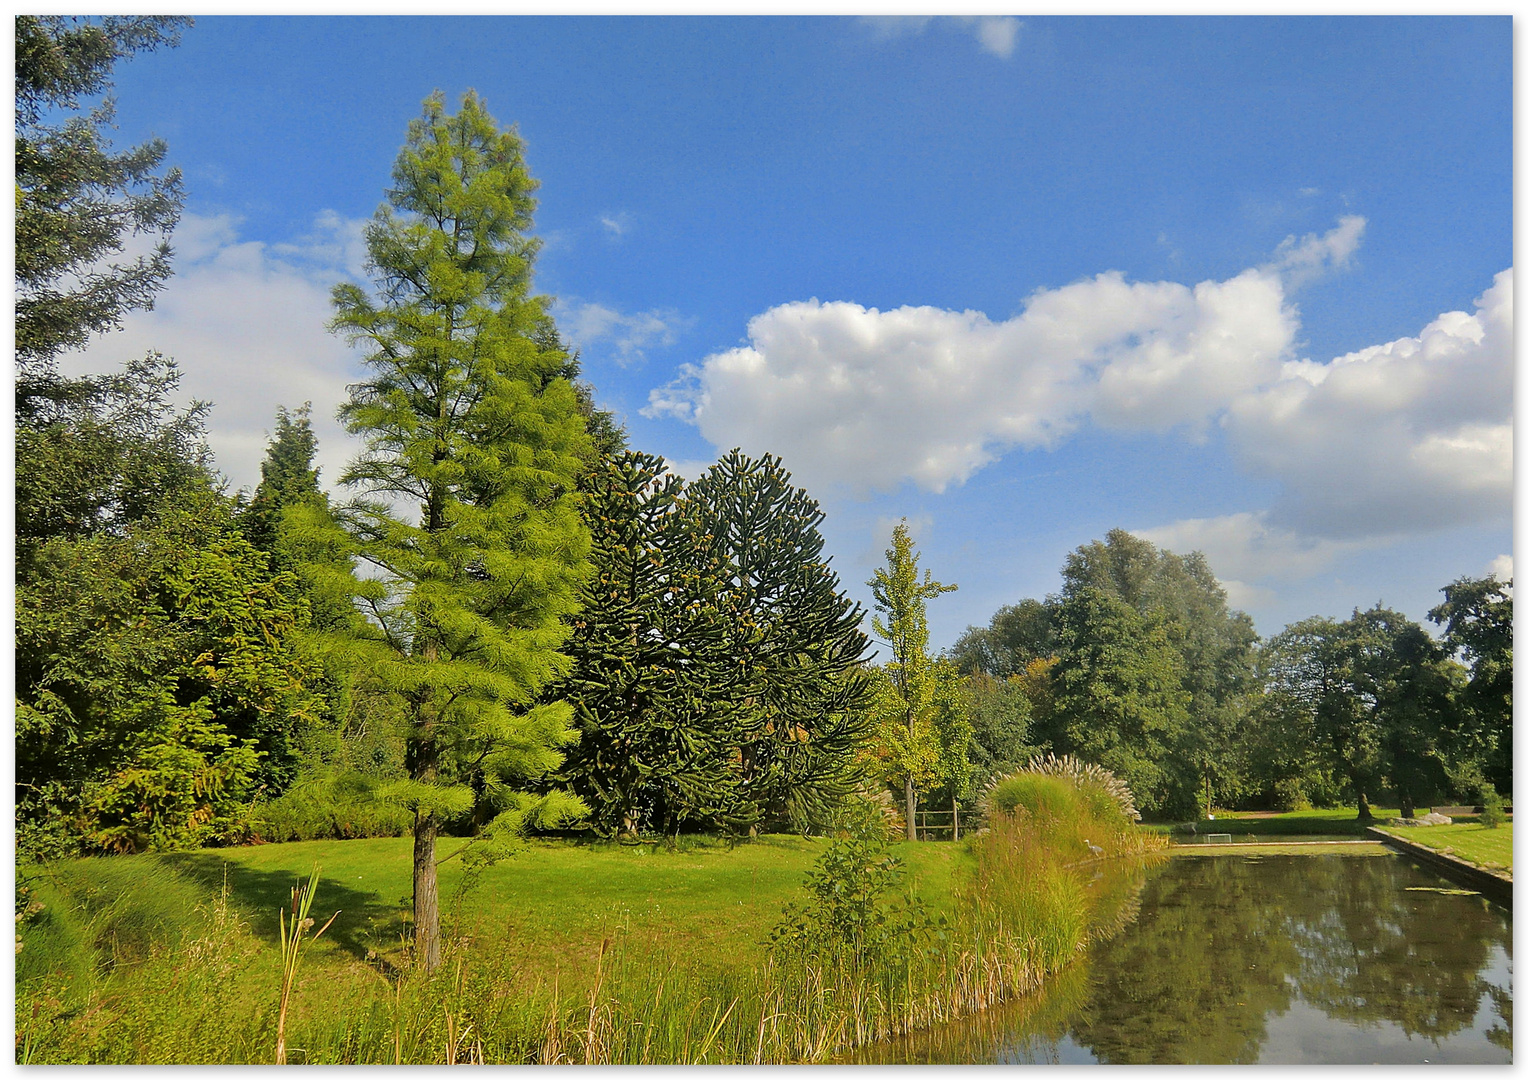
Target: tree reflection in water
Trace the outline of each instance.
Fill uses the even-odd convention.
[[[1136,918],[1042,993],[980,1018],[857,1054],[859,1061],[1057,1061],[1094,1059],[1106,1063],[1253,1063],[1268,1053],[1271,1021],[1303,1048],[1301,1060],[1355,1060],[1384,1040],[1388,1054],[1415,1054],[1415,1060],[1511,1060],[1511,921],[1509,912],[1480,898],[1425,891],[1448,885],[1399,856],[1225,856],[1175,858],[1143,872],[1137,867],[1095,887],[1114,898],[1113,911]]]

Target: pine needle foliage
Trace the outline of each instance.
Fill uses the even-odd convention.
[[[354,585],[368,620],[353,633],[374,688],[401,706],[406,774],[378,794],[414,812],[416,948],[427,970],[438,966],[440,942],[434,846],[442,822],[477,807],[493,811],[482,835],[503,845],[528,821],[561,821],[583,810],[577,800],[556,794],[528,801],[514,786],[552,771],[574,736],[569,705],[537,702],[542,686],[568,668],[561,648],[587,569],[588,533],[579,516],[574,487],[590,451],[573,386],[562,375],[567,355],[537,343],[548,301],[530,292],[537,241],[528,237],[535,191],[516,132],[501,129],[471,91],[453,117],[438,92],[427,100],[398,157],[387,199],[365,232],[375,292],[347,283],[334,288],[335,329],[366,348],[367,379],[354,386],[340,416],[367,446],[340,478],[362,496],[334,511],[366,573]]]

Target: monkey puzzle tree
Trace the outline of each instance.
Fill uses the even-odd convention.
[[[574,662],[571,673],[549,691],[573,702],[580,735],[559,774],[591,803],[595,826],[602,832],[636,834],[644,825],[675,826],[687,820],[739,824],[752,817],[739,802],[740,771],[731,760],[740,741],[740,670],[728,653],[728,637],[715,599],[719,577],[709,565],[695,517],[683,499],[683,483],[658,457],[630,450],[601,464],[585,476],[585,517],[592,529],[594,574],[584,586],[583,604],[566,649]]]
[[[839,579],[823,555],[824,540],[818,528],[825,515],[808,492],[793,485],[779,458],[769,454],[755,459],[733,448],[691,485],[685,497],[696,517],[710,571],[718,576],[716,599],[727,633],[726,651],[743,682],[744,736],[738,751],[743,795],[763,819],[789,818],[797,827],[818,818],[857,787],[856,752],[869,737],[869,724],[864,712],[872,691],[859,663],[869,642],[860,627],[863,609],[841,591]]]
[[[500,130],[478,97],[469,91],[456,115],[447,116],[440,93],[427,99],[393,168],[393,187],[365,233],[376,295],[351,284],[336,285],[334,328],[367,348],[368,379],[355,385],[340,415],[367,444],[340,479],[364,495],[335,512],[371,573],[354,586],[370,618],[361,629],[369,677],[401,707],[406,778],[385,792],[414,813],[414,905],[416,949],[426,970],[439,966],[440,948],[435,842],[443,821],[485,801],[497,812],[484,835],[504,840],[528,819],[547,824],[582,810],[577,800],[555,792],[532,801],[511,786],[554,770],[574,733],[567,703],[537,703],[541,686],[568,668],[561,647],[587,570],[588,532],[579,517],[574,490],[589,440],[572,385],[560,375],[567,355],[537,343],[547,302],[529,291],[537,241],[528,237],[535,191],[516,132]]]

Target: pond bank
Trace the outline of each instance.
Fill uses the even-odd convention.
[[[1475,889],[1484,895],[1510,909],[1512,905],[1512,875],[1478,866],[1453,854],[1435,849],[1402,837],[1383,829],[1371,826],[1367,831],[1372,838],[1410,857],[1450,879]]]

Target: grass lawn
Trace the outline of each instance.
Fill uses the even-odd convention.
[[[1451,854],[1482,867],[1512,872],[1513,827],[1510,821],[1494,829],[1489,829],[1477,823],[1440,826],[1392,828],[1386,830],[1397,837]]]
[[[46,908],[18,932],[26,947],[16,956],[17,995],[80,1015],[111,1017],[124,999],[163,1001],[147,1013],[164,1018],[114,1035],[131,1060],[166,1060],[180,1054],[216,1059],[218,1047],[158,1049],[166,1024],[182,1029],[204,1027],[212,1043],[224,1037],[211,1016],[238,1017],[239,1037],[270,1041],[259,1025],[275,1005],[280,979],[277,912],[289,905],[291,887],[317,865],[322,869],[313,912],[320,924],[337,908],[341,913],[329,931],[306,950],[290,1013],[294,1030],[323,1031],[328,1018],[371,1007],[388,985],[383,973],[402,955],[411,882],[411,838],[292,843],[168,854],[76,859],[27,869],[27,883]],[[515,856],[487,870],[463,893],[460,859],[440,866],[442,925],[448,937],[470,939],[469,955],[514,978],[515,993],[556,992],[564,1002],[588,994],[606,940],[639,972],[682,971],[684,979],[743,975],[765,957],[765,941],[827,841],[775,835],[736,845],[683,837],[675,848],[558,841],[533,842]],[[975,863],[964,844],[902,842],[891,849],[908,864],[907,886],[935,910],[951,910],[954,890]],[[183,956],[210,948],[227,959],[225,974],[216,976],[216,1000],[179,982]],[[215,911],[226,879],[232,924],[219,923]],[[437,857],[449,856],[464,841],[445,839]],[[249,1054],[268,1052],[262,1041]]]
[[[1220,844],[1194,844],[1176,845],[1168,850],[1172,856],[1262,856],[1268,855],[1347,856],[1381,856],[1393,853],[1379,842],[1370,843],[1336,844],[1290,843]]]
[[[453,859],[439,867],[443,930],[470,936],[477,945],[576,985],[590,972],[603,940],[616,937],[635,951],[682,957],[694,967],[746,965],[762,957],[764,940],[826,841],[774,834],[729,848],[724,842],[682,838],[676,851],[652,845],[539,841],[483,873],[463,895],[461,862]],[[174,942],[197,908],[209,905],[227,879],[230,895],[254,937],[276,956],[277,912],[287,905],[293,884],[319,866],[321,874],[314,910],[323,920],[337,908],[342,913],[305,961],[335,970],[351,968],[362,982],[376,977],[364,963],[369,952],[387,959],[400,951],[411,894],[411,837],[279,844],[180,853],[68,860],[39,871],[38,898],[73,911],[75,925],[98,925],[97,942],[127,955]],[[969,860],[964,844],[902,843],[892,850],[908,864],[910,885],[931,907],[947,910],[957,876]],[[464,841],[448,838],[439,843],[438,858],[449,856]],[[38,942],[41,952],[66,948],[65,942]]]
[[[1288,812],[1271,815],[1242,811],[1216,811],[1214,820],[1203,819],[1194,823],[1196,833],[1227,833],[1235,835],[1309,835],[1313,834],[1362,836],[1368,824],[1376,824],[1389,817],[1399,816],[1399,810],[1370,807],[1375,821],[1368,823],[1358,822],[1356,806],[1331,809],[1316,809]],[[1163,824],[1151,826],[1161,832],[1184,831],[1181,826]]]

